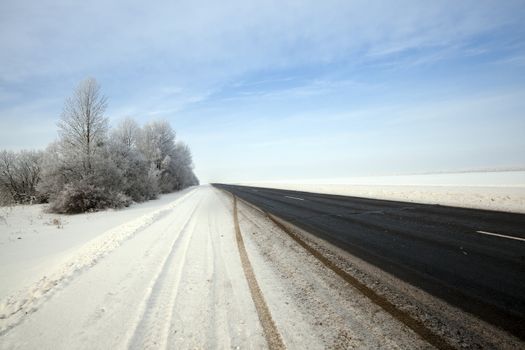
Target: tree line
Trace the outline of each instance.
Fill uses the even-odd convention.
[[[101,94],[100,87],[96,80],[90,78],[80,83],[72,96],[66,99],[58,127],[59,138],[43,151],[0,151],[0,204],[17,203],[50,203],[49,211],[60,213],[75,213],[127,206],[134,201],[139,202],[157,198],[159,194],[180,190],[199,183],[193,171],[193,162],[189,147],[181,142],[176,142],[175,133],[167,121],[153,121],[141,126],[131,118],[124,119],[115,128],[109,128],[109,120],[104,114],[107,107],[107,98]]]

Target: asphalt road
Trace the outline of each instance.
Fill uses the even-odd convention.
[[[420,288],[525,340],[525,215],[509,213],[410,203],[252,187],[214,184],[218,188],[226,190],[266,211],[284,219],[415,286]]]

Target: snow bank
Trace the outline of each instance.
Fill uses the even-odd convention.
[[[43,213],[44,206],[19,206],[11,208],[3,208],[2,217],[0,224],[0,276],[3,281],[10,281],[0,288],[0,334],[17,323],[22,315],[33,312],[55,290],[62,287],[75,275],[94,265],[102,258],[125,241],[169,212],[182,198],[191,194],[191,189],[181,192],[165,196],[160,200],[137,205],[128,210],[103,212],[70,216],[60,216]],[[53,274],[47,275],[52,270]]]
[[[242,183],[245,185],[311,192],[391,200],[453,206],[482,209],[525,213],[525,171],[512,171],[507,172],[486,172],[446,174],[364,177],[341,179],[315,180],[291,182],[282,181],[270,182],[258,182]]]

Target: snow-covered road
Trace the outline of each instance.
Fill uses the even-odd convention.
[[[230,195],[208,186],[200,186],[170,197],[165,197],[155,203],[137,205],[132,219],[126,211],[110,213],[90,218],[93,227],[104,227],[104,231],[90,234],[91,240],[78,240],[63,252],[46,249],[52,259],[26,260],[2,269],[3,283],[16,282],[17,292],[3,295],[0,306],[0,349],[188,349],[222,349],[231,348],[252,349],[285,347],[291,349],[352,348],[428,348],[429,344],[405,325],[348,284],[285,234],[268,218],[244,203],[238,201],[238,225],[236,230],[233,201]],[[29,233],[19,226],[16,232],[27,232],[20,240],[3,240],[0,251],[13,257],[25,257],[31,244],[40,244],[42,240],[58,239],[50,231],[32,243]],[[108,215],[121,216],[122,221],[110,228],[93,223],[108,220]],[[81,228],[74,224],[85,219],[81,216],[68,217],[76,235]],[[28,242],[23,255],[16,255],[23,241]],[[26,267],[50,260],[40,269]],[[5,224],[1,228],[6,234],[14,230]],[[54,228],[56,233],[68,230],[67,223],[63,229]],[[35,280],[22,287],[20,283],[30,279]],[[12,213],[12,219],[16,222],[17,213]],[[17,272],[25,278],[16,278]]]

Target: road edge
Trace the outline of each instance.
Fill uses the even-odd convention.
[[[233,216],[236,235],[236,240],[242,266],[250,291],[251,296],[255,306],[269,349],[286,349],[283,339],[276,326],[258,283],[245,246],[238,219],[237,197],[232,194],[233,200]]]
[[[331,270],[358,291],[394,318],[403,324],[428,343],[438,349],[456,349],[451,345],[442,337],[434,332],[420,321],[412,316],[408,313],[398,308],[385,297],[379,294],[339,267],[320,252],[307,243],[290,229],[287,225],[294,226],[285,220],[275,215],[268,213],[255,205],[239,198],[243,203],[259,211],[266,216],[278,227],[304,249],[311,254],[325,266]],[[237,211],[236,206],[236,196],[231,194],[235,199],[235,215]]]

